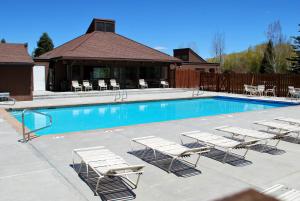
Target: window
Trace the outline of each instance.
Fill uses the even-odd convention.
[[[114,32],[114,25],[111,23],[105,23],[105,31],[108,32]]]
[[[96,79],[94,80],[101,79],[105,79],[110,78],[110,68],[106,67],[101,67],[103,68],[97,67],[95,68],[93,68],[92,75],[92,79]]]
[[[105,31],[105,23],[103,22],[97,22],[96,25],[96,31]]]
[[[114,32],[114,25],[113,23],[103,22],[97,22],[96,25],[96,31],[110,32]]]

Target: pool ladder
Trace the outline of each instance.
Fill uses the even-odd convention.
[[[32,110],[26,109],[25,108],[22,112],[22,128],[23,140],[20,141],[24,142],[28,142],[31,138],[30,139],[30,134],[49,127],[52,125],[52,116],[48,114],[43,113]],[[42,127],[34,130],[29,130],[31,131],[26,132],[25,119],[25,115],[28,111],[29,112],[41,115],[47,117],[49,119],[49,123]]]
[[[203,95],[204,93],[204,88],[205,87],[201,86],[198,88],[194,88],[192,92],[192,97],[199,96],[199,95]]]
[[[127,91],[125,90],[118,90],[117,92],[116,90],[114,101],[121,100],[119,101],[124,101],[122,100],[127,99],[128,95]]]

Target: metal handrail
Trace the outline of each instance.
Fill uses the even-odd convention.
[[[128,95],[127,91],[125,90],[119,90],[115,93],[115,97],[114,101],[120,100],[123,101],[125,99],[127,99]]]
[[[205,87],[201,86],[198,88],[194,88],[192,92],[192,97],[202,95],[204,94],[204,88]]]
[[[40,112],[39,112],[32,110],[28,109],[24,109],[22,112],[22,128],[23,138],[23,142],[26,142],[30,140],[30,134],[49,127],[52,125],[52,117],[51,115]],[[38,114],[45,116],[49,118],[49,124],[43,127],[33,130],[32,130],[28,132],[26,132],[25,125],[25,114],[26,112],[30,112]]]

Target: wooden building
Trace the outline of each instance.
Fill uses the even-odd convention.
[[[78,37],[34,59],[40,65],[44,65],[46,70],[46,89],[53,91],[67,91],[71,89],[71,80],[77,80],[80,82],[83,80],[90,80],[96,86],[98,80],[103,79],[107,81],[112,78],[117,80],[120,84],[121,88],[138,88],[138,79],[145,79],[148,83],[149,87],[158,87],[161,80],[168,80],[170,68],[175,67],[181,64],[181,60],[161,52],[130,39],[115,33],[115,20],[93,19],[85,34]]]
[[[191,49],[189,48],[183,48],[179,49],[174,49],[173,52],[174,57],[178,58],[182,60],[182,68],[188,68],[195,69],[202,72],[212,72],[212,73],[216,72],[220,72],[220,67],[219,63],[212,63],[208,62]]]
[[[9,92],[11,96],[17,100],[32,100],[33,81],[32,76],[34,62],[28,53],[26,44],[18,44],[4,43],[0,43],[0,92]]]

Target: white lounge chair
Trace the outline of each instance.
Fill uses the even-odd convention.
[[[110,79],[110,85],[112,89],[112,90],[119,89],[120,89],[120,85],[117,83],[115,79]]]
[[[294,125],[300,125],[300,119],[291,118],[285,117],[279,117],[274,119],[276,120],[288,123]]]
[[[83,80],[83,86],[86,92],[87,91],[94,89],[93,88],[91,83],[87,80]]]
[[[257,94],[260,96],[264,96],[265,94],[265,85],[258,85],[257,88]]]
[[[75,158],[79,158],[80,162],[80,166],[77,174],[85,174],[82,171],[84,164],[86,167],[86,171],[87,181],[94,179],[90,173],[89,175],[89,171],[92,170],[97,174],[97,182],[94,191],[97,195],[101,180],[107,177],[119,177],[123,179],[123,181],[130,185],[133,185],[134,188],[137,188],[138,183],[144,167],[143,165],[133,165],[135,166],[130,165],[119,156],[110,151],[111,150],[105,149],[102,145],[97,147],[92,147],[86,148],[74,149],[72,153],[73,157],[73,167],[75,167]],[[132,175],[137,176],[136,180],[133,180],[128,177]]]
[[[258,121],[254,122],[254,124],[262,126],[267,127],[267,132],[272,131],[278,133],[280,135],[290,135],[292,133],[296,133],[296,137],[297,136],[295,139],[296,142],[299,138],[300,134],[300,126],[290,125],[291,124],[280,123],[272,121]]]
[[[143,79],[139,79],[139,86],[142,90],[144,88],[148,88],[148,86],[147,82]]]
[[[252,95],[251,96],[256,94],[257,92],[257,87],[250,85],[246,85],[245,83],[244,88],[244,94],[248,95]]]
[[[82,91],[82,85],[79,84],[77,80],[73,80],[72,83],[72,87],[76,93],[76,91]]]
[[[261,192],[263,193],[274,197],[278,199],[278,200],[285,201],[299,201],[300,199],[300,191],[298,190],[287,187],[281,184],[277,184],[268,188]]]
[[[98,85],[100,92],[102,89],[107,90],[107,85],[104,80],[98,80]]]
[[[226,163],[226,159],[232,150],[237,149],[242,149],[242,148],[246,149],[246,151],[242,157],[243,158],[245,158],[247,154],[250,147],[254,145],[259,141],[257,140],[252,140],[243,142],[239,142],[225,137],[205,132],[195,131],[190,131],[192,132],[187,132],[181,133],[181,136],[183,136],[196,140],[198,144],[199,143],[203,145],[203,144],[207,146],[216,147],[224,149],[226,153],[222,161],[224,163]]]
[[[169,83],[166,81],[162,80],[160,83],[160,84],[162,87],[163,88],[169,88]]]
[[[274,96],[275,98],[276,94],[276,86],[272,86],[274,87],[265,90],[265,95],[268,96],[269,94]]]
[[[283,136],[283,134],[274,135],[268,133],[255,130],[242,128],[238,127],[230,126],[224,126],[216,128],[216,130],[232,134],[232,138],[239,136],[244,140],[247,138],[257,139],[257,140],[266,142],[263,144],[267,145],[269,140],[278,140],[274,146],[276,148],[281,140]]]
[[[288,92],[287,96],[293,98],[297,99],[300,98],[300,90],[295,88],[293,87],[295,86],[288,86]]]
[[[159,152],[163,154],[171,157],[171,160],[167,170],[170,174],[173,163],[176,159],[180,159],[183,162],[192,166],[197,167],[197,164],[201,155],[201,154],[209,152],[210,148],[211,147],[192,148],[188,148],[177,143],[153,136],[148,136],[146,137],[136,138],[132,139],[132,142],[136,143],[145,147],[145,151],[147,151],[147,149],[151,149],[153,151],[155,159],[157,159],[157,154],[155,153]],[[195,163],[192,163],[186,160],[183,160],[183,158],[188,157],[195,154],[199,154]],[[132,148],[133,150],[133,145]]]

